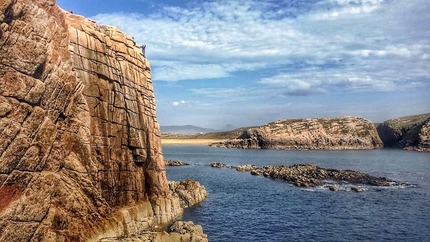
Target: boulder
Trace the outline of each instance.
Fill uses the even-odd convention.
[[[366,190],[364,188],[358,187],[351,187],[351,190],[358,193],[360,192],[364,192]]]
[[[215,162],[214,162],[210,164],[211,167],[218,168],[222,168],[227,167],[227,165],[223,163]]]

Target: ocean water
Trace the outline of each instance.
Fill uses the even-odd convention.
[[[205,186],[208,192],[208,198],[197,206],[186,209],[181,219],[193,221],[202,226],[210,241],[430,241],[430,154],[417,152],[391,149],[347,151],[293,151],[271,150],[246,150],[213,148],[202,146],[170,146],[163,146],[164,159],[177,159],[187,162],[191,166],[177,167],[167,167],[167,176],[169,180],[180,180],[188,178],[197,180]],[[212,168],[208,165],[213,162],[221,162],[231,165],[247,164],[264,165],[290,165],[298,163],[311,163],[327,168],[351,169],[408,183],[407,186],[383,188],[379,187],[363,186],[366,190],[361,193],[352,192],[347,184],[339,191],[333,192],[324,187],[308,188],[299,188],[287,183],[226,168]]]

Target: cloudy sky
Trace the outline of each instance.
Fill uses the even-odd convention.
[[[158,119],[161,125],[194,125],[210,128],[220,128],[230,123],[238,127],[259,125],[280,119],[308,117],[335,117],[347,115],[359,116],[378,122],[395,117],[430,112],[430,1],[426,0],[248,0],[239,1],[225,0],[212,1],[202,0],[124,0],[120,1],[98,0],[57,0],[60,7],[95,20],[99,23],[117,26],[135,39],[138,44],[147,44],[146,55],[151,62],[157,106]]]

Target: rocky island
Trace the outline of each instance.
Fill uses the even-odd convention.
[[[185,207],[195,205],[207,196],[203,186],[194,181],[168,182],[163,157],[149,62],[133,39],[115,27],[98,25],[93,21],[60,9],[53,0],[1,0],[0,6],[0,241],[128,241],[207,241],[201,227],[188,222],[174,222]],[[173,223],[166,232],[162,231]]]
[[[284,165],[274,166],[276,165],[270,165],[261,167],[254,165],[247,165],[229,166],[225,164],[221,166],[216,163],[212,163],[210,167],[220,168],[224,167],[229,168],[233,168],[238,171],[249,172],[253,175],[257,175],[279,180],[281,180],[299,187],[312,187],[325,185],[329,181],[336,183],[334,184],[348,183],[356,185],[358,184],[376,186],[390,186],[401,185],[401,184],[392,180],[382,177],[377,177],[364,173],[352,170],[330,169],[323,168],[312,164],[295,164],[290,166]],[[329,190],[336,191],[337,187],[332,183],[328,183]],[[351,189],[357,192],[361,192],[363,190],[358,187],[352,187]]]
[[[339,118],[323,118],[291,119],[275,121],[259,127],[245,128],[238,137],[221,142],[213,143],[209,146],[215,147],[219,147],[249,149],[325,149],[330,150],[353,149],[373,149],[383,147],[383,143],[379,137],[374,124],[367,119],[356,117],[341,117]]]

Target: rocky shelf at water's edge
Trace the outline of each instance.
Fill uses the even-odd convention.
[[[346,183],[376,186],[393,186],[406,185],[383,177],[376,177],[358,171],[335,169],[328,169],[319,167],[313,164],[297,164],[289,166],[267,166],[259,167],[255,165],[247,165],[231,166],[221,163],[212,163],[211,167],[221,168],[224,167],[236,169],[238,171],[244,171],[249,172],[253,175],[260,175],[273,179],[282,180],[299,187],[313,187],[329,184],[329,190],[337,190],[336,184]],[[362,191],[360,188],[355,187],[351,188],[356,191]]]

